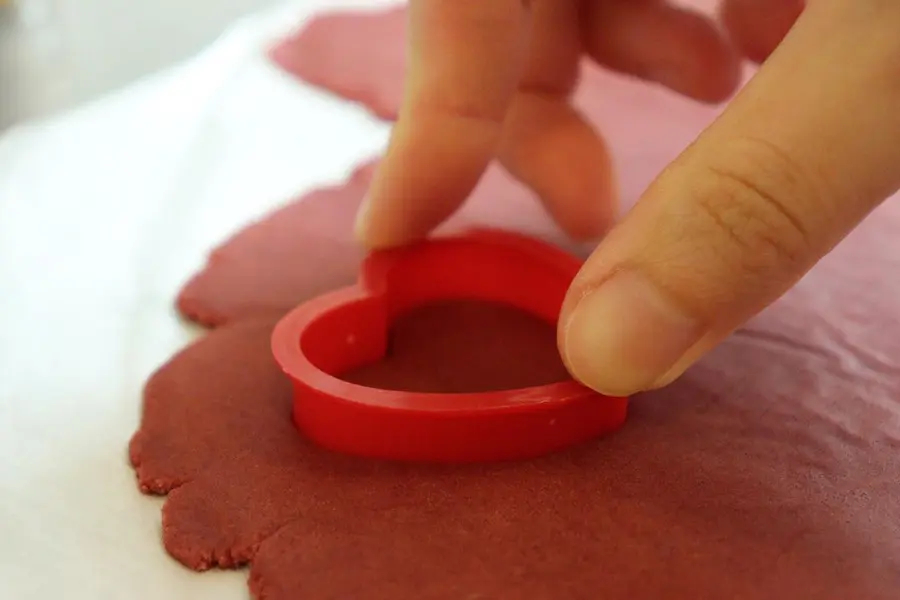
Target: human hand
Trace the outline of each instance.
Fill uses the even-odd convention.
[[[900,4],[894,0],[815,0],[801,15],[801,0],[726,0],[721,15],[742,53],[759,61],[775,50],[752,80],[708,130],[657,178],[623,222],[613,227],[583,268],[569,292],[560,321],[560,348],[573,376],[601,392],[625,395],[667,384],[747,319],[778,298],[900,184]],[[609,156],[600,138],[569,104],[580,56],[585,52],[602,64],[655,81],[698,100],[715,101],[727,98],[737,84],[739,59],[730,42],[707,20],[655,0],[411,0],[412,61],[404,105],[358,224],[359,235],[372,248],[401,244],[427,234],[462,205],[493,157],[536,192],[562,227],[575,237],[590,238],[609,229],[615,211]]]

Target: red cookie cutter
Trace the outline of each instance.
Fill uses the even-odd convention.
[[[439,300],[468,299],[503,303],[556,323],[567,288],[581,266],[575,258],[552,246],[518,235],[493,231],[481,231],[454,238],[437,239],[398,249],[375,252],[363,262],[359,284],[315,298],[293,310],[276,325],[272,337],[272,349],[277,362],[294,383],[293,422],[307,436],[325,448],[344,453],[380,459],[456,463],[532,458],[617,430],[626,420],[628,398],[603,397],[573,380],[523,389],[467,394],[416,393],[371,388],[342,381],[337,375],[380,359],[385,355],[391,321],[411,308]]]

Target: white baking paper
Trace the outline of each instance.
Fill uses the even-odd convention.
[[[208,250],[237,227],[313,186],[343,179],[355,163],[378,153],[386,141],[387,127],[370,119],[363,110],[304,86],[270,66],[263,53],[268,43],[316,10],[351,3],[309,0],[239,22],[206,51],[186,63],[75,111],[9,131],[0,142],[0,600],[187,600],[247,598],[246,572],[194,574],[165,555],[160,540],[160,501],[139,494],[125,450],[138,421],[141,388],[144,378],[194,335],[173,313],[173,299],[181,283],[202,263]],[[375,0],[355,5],[386,4]]]

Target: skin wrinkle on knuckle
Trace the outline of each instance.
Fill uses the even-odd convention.
[[[812,206],[811,201],[821,198],[818,185],[783,152],[767,142],[748,138],[735,144],[733,149],[719,153],[714,161],[704,165],[701,175],[707,182],[694,200],[701,216],[708,222],[709,235],[728,239],[725,249],[732,248],[727,257],[736,263],[732,267],[742,268],[750,275],[770,278],[794,271],[815,256],[817,223],[828,218],[826,206]]]
[[[500,87],[490,86],[485,82],[479,82],[478,79],[488,79],[489,75],[482,77],[475,73],[476,79],[466,86],[429,85],[423,85],[414,96],[415,100],[410,109],[413,114],[426,118],[442,118],[449,117],[494,126],[501,126],[505,120],[511,97],[515,90],[514,84]],[[456,77],[444,77],[448,80],[457,79]]]
[[[420,97],[411,111],[412,115],[419,119],[444,119],[449,118],[495,129],[502,128],[506,118],[507,106],[494,106],[494,103],[486,103],[473,98],[432,95]]]
[[[573,83],[564,85],[534,79],[523,81],[513,93],[513,97],[508,104],[492,100],[486,103],[469,97],[441,94],[437,94],[420,97],[414,109],[416,116],[430,116],[451,117],[480,124],[500,127],[504,125],[512,102],[516,96],[533,98],[547,102],[556,102],[571,96],[577,84],[578,76],[573,77]]]

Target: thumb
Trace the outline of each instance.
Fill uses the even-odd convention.
[[[638,204],[589,259],[569,291],[561,319],[560,347],[573,376],[602,393],[625,395],[667,384],[740,325],[782,295],[884,199],[900,187],[900,90],[895,78],[900,62],[900,3],[824,0],[811,4],[779,48],[727,110],[687,151],[656,180]]]

